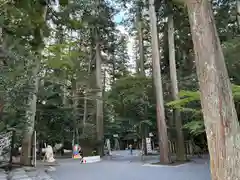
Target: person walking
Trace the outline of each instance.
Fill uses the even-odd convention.
[[[79,146],[78,152],[80,156],[80,163],[83,163],[83,152],[81,147]]]
[[[131,156],[133,153],[132,144],[129,145],[130,152]]]

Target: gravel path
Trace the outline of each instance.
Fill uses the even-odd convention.
[[[63,160],[59,160],[60,166],[57,167],[55,172],[51,172],[52,178],[56,180],[80,179],[91,180],[107,180],[105,179],[114,180],[145,180],[149,178],[151,179],[168,180],[210,180],[210,174],[208,161],[204,160],[197,160],[194,162],[174,167],[170,166],[163,166],[151,167],[146,164],[144,166],[137,155],[133,156],[129,155],[127,151],[115,153],[113,153],[113,160],[104,160],[98,163],[90,164],[81,164],[76,160],[69,159]],[[149,159],[148,161],[153,161],[153,159]],[[156,156],[155,159],[156,162]]]

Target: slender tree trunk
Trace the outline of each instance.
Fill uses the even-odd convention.
[[[7,55],[7,51],[6,50],[7,48],[4,40],[3,29],[4,28],[0,27],[0,68],[1,68],[7,65],[7,57],[6,59]]]
[[[114,83],[116,79],[116,64],[115,55],[114,57],[115,49],[112,55],[112,83]],[[114,48],[115,48],[115,47],[114,46]]]
[[[240,31],[240,0],[236,0],[237,8],[237,19],[239,31]]]
[[[0,120],[2,120],[3,114],[4,103],[3,100],[0,100]]]
[[[160,153],[160,161],[163,163],[169,163],[169,154],[168,141],[167,128],[165,120],[164,104],[163,99],[162,82],[160,69],[160,65],[159,61],[160,57],[158,44],[157,31],[156,16],[154,4],[154,0],[150,0],[149,3],[149,8],[150,24],[152,39],[151,37],[152,51],[152,56],[153,76],[155,88],[156,98],[157,122]]]
[[[28,103],[29,108],[26,111],[26,125],[25,123],[26,128],[24,130],[22,145],[21,163],[24,165],[31,165],[31,154],[32,142],[32,138],[34,130],[35,122],[36,108],[37,100],[37,96],[39,84],[39,79],[38,74],[40,66],[40,62],[38,61],[36,64],[36,66],[33,71],[33,80],[34,82],[33,87],[34,85],[34,90],[29,97],[29,105]]]
[[[85,95],[84,102],[84,106],[83,119],[83,131],[82,129],[83,135],[85,133],[85,129],[87,118],[87,113],[88,115],[87,108],[87,98]]]
[[[85,93],[84,96],[85,97],[84,100],[84,108],[83,123],[83,128],[82,132],[84,135],[85,131],[86,122],[88,115],[88,109],[87,107],[88,103],[87,94],[89,93]],[[90,76],[91,70],[92,58],[92,54],[93,48],[92,50],[92,45],[91,43],[90,53],[89,58],[90,56],[89,60],[88,69],[88,76]]]
[[[67,111],[66,110],[68,107],[68,98],[67,94],[68,92],[67,88],[68,82],[68,80],[66,72],[64,77],[62,89],[63,93],[62,99],[62,103],[64,110],[65,111]],[[61,139],[61,142],[64,146],[64,135]],[[64,115],[64,119],[66,120],[68,118],[66,114],[66,112]],[[65,154],[64,153],[63,149],[61,152],[61,155]],[[62,128],[62,134],[64,134],[64,128]]]
[[[73,116],[74,124],[75,131],[77,144],[79,144],[80,139],[79,135],[79,131],[78,116],[78,87],[77,82],[78,81],[74,80],[72,82],[72,102],[73,102],[72,106],[74,114]]]
[[[68,107],[68,95],[67,97],[68,91],[67,89],[68,85],[68,74],[65,70],[64,75],[64,76],[62,88],[63,95],[62,98],[62,104],[65,111]],[[60,25],[56,28],[58,28],[58,33],[56,38],[60,39],[59,40],[58,44],[63,44],[64,42],[64,40],[63,29],[61,25]],[[59,51],[59,55],[58,53],[59,59],[60,61],[62,58],[62,50],[60,47]],[[64,143],[64,138],[63,133],[64,135],[64,130],[62,126],[62,136],[61,141],[63,145]],[[71,49],[69,46],[68,51],[69,57],[70,55]],[[64,115],[64,119],[67,120],[68,116],[67,118],[66,112]],[[64,153],[64,151],[61,151],[61,155],[65,154]]]
[[[86,123],[88,113],[87,108],[87,98],[85,94],[84,103],[84,109],[83,122],[83,127],[82,132],[84,135],[85,131]]]
[[[40,70],[41,60],[40,56],[41,58],[42,49],[41,49],[38,47],[36,47],[36,52],[35,52],[38,57],[36,60],[36,65],[33,70],[32,77],[33,75],[33,80],[34,92],[29,95],[28,102],[29,107],[26,111],[26,121],[25,128],[23,134],[22,146],[21,163],[24,165],[31,165],[31,155],[32,141],[32,137],[34,132],[35,120],[36,110],[37,100],[37,96],[39,85],[39,78],[38,74]],[[42,9],[42,19],[45,21],[46,18],[47,6],[43,6]],[[42,36],[42,30],[40,29],[36,29],[39,31],[39,35]],[[37,27],[35,28],[40,28],[38,27]]]
[[[66,108],[68,103],[67,102],[67,80],[64,80],[64,84],[62,88],[63,88],[63,97],[62,101],[64,108]]]
[[[137,10],[136,18],[137,24],[138,38],[138,42],[140,58],[138,63],[139,67],[138,66],[139,72],[137,73],[143,77],[145,77],[145,69],[144,65],[145,61],[144,54],[143,34],[143,30],[142,23],[143,25],[142,18],[142,9],[139,4],[138,6],[139,6]],[[142,134],[144,149],[146,156],[147,154],[146,142],[147,132],[147,125],[145,124],[143,124],[142,131],[141,129]],[[146,118],[146,111],[143,115],[143,120],[147,119]],[[146,107],[143,108],[146,109]],[[144,106],[146,106],[145,104]]]
[[[101,143],[99,147],[98,145],[98,152],[100,156],[103,156],[104,154],[104,139],[103,116],[103,102],[102,98],[103,96],[102,77],[102,61],[101,57],[100,40],[99,27],[95,27],[95,48],[96,56],[95,54],[96,60],[96,85],[98,90],[96,94],[96,121],[97,139],[99,143]],[[102,0],[98,0],[96,1],[95,2],[95,15],[98,19],[100,16],[101,6]]]
[[[3,41],[2,28],[3,27],[0,27],[0,44],[2,47]]]
[[[2,118],[4,103],[2,96],[0,99],[0,120],[2,120]],[[4,48],[3,45],[2,30],[1,26],[0,28],[0,50]],[[0,59],[0,68],[4,65],[4,61],[3,63],[2,59]],[[0,53],[0,58],[3,57],[5,56]]]
[[[172,92],[173,100],[178,100],[178,90],[177,73],[175,55],[175,51],[174,32],[174,23],[173,16],[171,13],[168,17],[168,35],[169,51],[169,55],[170,71],[170,75],[172,87]],[[184,139],[183,133],[182,130],[182,123],[180,111],[178,109],[174,109],[173,111],[175,123],[176,124],[177,140],[177,160],[182,161],[186,160],[185,152]]]
[[[67,93],[68,93],[67,87],[68,83],[68,79],[66,78],[69,77],[65,74],[63,82],[62,91],[63,91],[62,100],[62,104],[65,112],[68,107],[69,106]],[[66,114],[64,114],[64,119],[66,120],[68,118]],[[64,137],[63,138],[62,136],[61,141],[64,145]],[[63,153],[65,152],[61,151],[61,155],[65,154]],[[64,134],[64,130],[62,129],[63,130],[63,134]]]
[[[2,57],[4,57],[4,54],[2,53],[3,45],[2,30],[2,29],[0,26],[0,59],[1,57],[0,62],[0,68],[2,68],[4,64],[3,59],[2,61]]]
[[[101,146],[99,146],[98,150],[100,155],[102,156],[103,154],[103,141],[104,143],[103,134],[103,111],[102,90],[102,73],[101,69],[102,63],[100,51],[100,46],[98,38],[96,38],[96,83],[98,90],[97,94],[96,92],[97,97],[96,102],[97,109],[96,110],[96,115],[97,133],[97,139],[100,143],[101,141]]]
[[[223,54],[215,24],[214,18],[210,1],[186,0],[186,4],[188,8],[189,17],[195,53],[195,60],[200,87],[201,99],[201,103],[203,111],[204,120],[208,142],[210,157],[212,180],[231,180],[240,179],[240,155],[239,151],[240,147],[240,142],[239,125],[232,94],[231,85],[225,63]]]
[[[144,49],[143,40],[143,33],[142,22],[141,13],[141,9],[142,8],[138,7],[137,18],[136,17],[137,21],[138,33],[138,38],[139,44],[138,42],[139,48],[139,55],[140,53],[139,65],[138,69],[140,69],[140,75],[145,76],[144,60],[144,51],[143,47]]]
[[[136,51],[135,56],[135,65],[136,65],[135,69],[137,74],[139,74],[140,70],[139,72],[140,69],[139,68],[139,65],[140,67],[138,57],[138,53]]]
[[[105,97],[106,87],[106,69],[104,69],[103,81],[103,85],[102,96]]]

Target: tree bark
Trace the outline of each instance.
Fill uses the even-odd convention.
[[[63,89],[63,97],[62,101],[64,108],[66,108],[68,104],[67,93],[68,92],[67,89],[67,82],[68,84],[67,76],[65,76],[66,80],[65,78],[64,83],[62,89],[63,87],[62,91]]]
[[[85,92],[84,97],[84,110],[83,123],[83,127],[82,132],[84,135],[85,131],[86,123],[88,115],[88,103],[87,94],[89,93]],[[92,57],[93,58],[92,56],[93,49],[92,43],[91,42],[89,56],[88,72],[88,74],[89,78],[91,74]]]
[[[114,45],[114,50],[112,54],[112,83],[115,83],[116,77],[116,65],[115,52],[115,47]]]
[[[23,132],[22,149],[21,159],[21,163],[24,165],[31,165],[31,155],[32,141],[32,137],[34,132],[35,122],[36,109],[37,101],[37,96],[39,85],[39,78],[38,74],[40,70],[41,60],[40,56],[41,58],[42,49],[38,47],[36,47],[36,51],[35,53],[38,57],[36,61],[36,65],[33,70],[32,77],[33,75],[33,83],[34,89],[33,93],[30,94],[28,100],[29,104],[29,109],[26,110],[26,121],[25,128]],[[47,10],[47,6],[43,6],[42,9],[42,18],[45,22]],[[41,35],[42,37],[42,29],[38,29],[40,37]],[[38,28],[40,27],[35,27]]]
[[[240,0],[236,0],[237,8],[237,16],[238,28],[240,32]]]
[[[140,75],[145,76],[144,61],[144,51],[143,46],[144,48],[143,43],[143,33],[142,22],[141,13],[141,9],[140,7],[136,7],[138,8],[137,15],[137,27],[138,31],[139,51],[140,56],[139,63]]]
[[[163,100],[162,83],[160,68],[160,64],[159,61],[160,57],[158,45],[158,40],[157,35],[158,37],[156,21],[156,16],[154,4],[154,0],[150,0],[149,3],[149,8],[150,24],[151,32],[152,56],[153,76],[155,88],[156,98],[156,106],[158,134],[159,141],[160,155],[160,161],[163,163],[169,163],[169,154],[168,141],[167,128],[165,120],[164,104]]]
[[[79,132],[78,116],[78,87],[77,82],[78,81],[74,80],[72,82],[72,99],[73,105],[72,103],[73,113],[73,121],[74,121],[73,123],[74,125],[77,144],[81,143],[78,141],[80,141]]]
[[[169,51],[169,55],[170,71],[170,75],[172,87],[172,94],[173,100],[177,100],[179,99],[178,95],[179,91],[178,90],[177,73],[175,55],[175,51],[174,32],[174,23],[173,16],[171,13],[168,17],[168,35]],[[181,161],[185,161],[186,159],[185,153],[184,138],[182,130],[182,125],[181,114],[179,110],[178,109],[174,109],[173,111],[174,117],[173,117],[175,121],[176,126],[177,138],[177,151],[176,156],[177,154],[177,160]]]
[[[200,87],[201,99],[201,103],[203,111],[204,120],[208,142],[208,145],[210,156],[212,180],[231,180],[240,179],[239,163],[240,158],[239,148],[240,150],[240,142],[239,125],[232,94],[231,86],[226,67],[222,50],[215,23],[210,1],[186,0],[191,28],[193,42],[194,44],[195,60]]]
[[[102,156],[103,154],[103,135],[104,137],[103,130],[103,111],[102,90],[102,73],[101,69],[102,63],[100,52],[100,46],[98,38],[96,38],[96,83],[98,90],[96,94],[97,97],[96,102],[96,117],[97,135],[97,140],[102,143],[101,144],[98,149],[99,154]]]
[[[103,76],[103,86],[102,93],[103,99],[104,99],[106,91],[106,78],[107,80],[106,73],[106,69],[104,69]]]
[[[139,0],[138,3],[137,8],[136,19],[138,35],[138,41],[139,53],[140,57],[138,61],[139,61],[138,64],[139,65],[138,70],[139,68],[138,74],[143,77],[147,76],[146,75],[145,72],[145,68],[144,64],[145,62],[144,53],[143,30],[142,24],[143,26],[142,15],[142,8],[140,4],[141,0]],[[147,125],[145,124],[144,123],[142,128],[141,128],[143,143],[145,154],[146,156],[147,154],[146,142],[147,132]],[[143,118],[144,121],[147,118],[145,117],[147,112],[145,111],[142,118]],[[145,106],[144,109],[146,109],[146,105],[143,106]]]
[[[88,102],[87,104],[87,98],[85,94],[84,103],[84,110],[83,121],[83,125],[82,134],[85,134],[85,129],[88,112],[87,107]]]
[[[2,27],[0,27],[0,58],[5,56],[2,54],[1,49],[3,49],[3,42],[2,31]],[[3,60],[1,58],[0,60],[0,68],[2,68],[4,64]]]
[[[23,137],[22,144],[21,163],[24,165],[31,165],[31,160],[32,138],[34,130],[35,122],[36,108],[37,100],[37,96],[39,84],[39,79],[38,74],[40,67],[40,62],[38,62],[37,61],[36,66],[33,71],[33,78],[34,84],[33,82],[34,88],[34,92],[32,92],[29,96],[29,100],[28,98],[29,104],[29,109],[26,110],[26,122]]]
[[[2,120],[2,118],[4,103],[3,98],[0,98],[0,120]],[[2,33],[2,29],[0,26],[0,49],[3,48],[3,40]],[[0,69],[4,64],[4,63],[0,58]],[[0,56],[1,58],[1,54]]]

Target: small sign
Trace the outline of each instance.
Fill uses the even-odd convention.
[[[152,132],[150,132],[149,135],[149,137],[153,137],[154,136]]]
[[[152,153],[151,139],[152,138],[146,138],[146,145],[147,153]]]
[[[146,143],[151,143],[151,138],[146,138]]]

